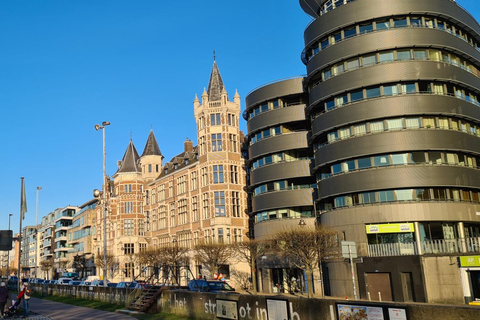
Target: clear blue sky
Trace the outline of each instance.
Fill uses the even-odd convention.
[[[149,132],[152,127],[166,161],[182,151],[184,139],[189,138],[196,144],[196,131],[192,103],[196,93],[200,97],[208,82],[213,60],[213,49],[217,54],[217,62],[230,98],[237,88],[242,98],[242,110],[246,94],[258,86],[277,79],[305,74],[306,70],[300,59],[303,43],[303,31],[311,19],[301,10],[297,0],[251,0],[235,1],[91,0],[74,1],[56,0],[0,1],[0,99],[2,143],[0,161],[0,229],[8,229],[8,213],[13,213],[12,228],[16,233],[19,227],[20,177],[25,177],[28,211],[23,225],[35,225],[36,187],[42,186],[39,196],[39,218],[59,207],[82,204],[92,198],[92,190],[102,186],[102,135],[93,128],[96,123],[110,120],[111,126],[107,127],[107,175],[114,174],[132,135],[138,153],[142,152]],[[480,6],[477,0],[457,0],[460,4],[480,20]],[[246,131],[246,123],[242,120],[241,128]]]

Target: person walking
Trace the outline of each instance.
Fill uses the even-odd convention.
[[[24,310],[24,314],[23,318],[27,318],[29,315],[30,308],[29,304],[31,296],[33,295],[33,291],[27,283],[24,284],[23,293],[23,298],[24,298],[23,302]]]
[[[6,287],[5,282],[1,282],[0,285],[0,316],[3,320],[4,316],[4,310],[8,297],[8,291]]]

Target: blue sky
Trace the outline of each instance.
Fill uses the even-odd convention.
[[[253,0],[233,1],[89,0],[76,1],[58,0],[0,1],[0,96],[2,149],[0,159],[0,229],[8,229],[8,214],[12,213],[12,228],[16,233],[19,227],[20,177],[25,177],[28,211],[23,225],[35,225],[36,187],[42,186],[39,196],[39,218],[59,207],[82,204],[92,198],[92,190],[102,186],[102,135],[93,128],[96,123],[109,120],[112,124],[106,129],[107,151],[107,175],[114,174],[132,135],[137,151],[142,152],[149,132],[152,127],[166,161],[183,150],[183,143],[187,137],[196,143],[196,131],[192,103],[196,93],[200,97],[208,82],[215,49],[218,65],[230,98],[237,89],[242,98],[242,111],[246,95],[255,88],[273,80],[305,74],[305,68],[300,59],[303,43],[303,31],[311,20],[301,9],[297,0]],[[478,0],[458,0],[475,18],[480,19]],[[242,119],[241,129],[246,132],[246,125]]]

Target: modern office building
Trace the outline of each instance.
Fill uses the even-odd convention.
[[[55,236],[55,211],[49,213],[42,218],[39,228],[40,251],[39,252],[39,266],[41,271],[37,271],[39,278],[49,279],[53,279],[54,273],[54,264]]]
[[[69,258],[68,254],[71,249],[70,245],[68,243],[67,232],[72,224],[72,221],[75,214],[79,209],[78,207],[74,206],[66,206],[68,207],[60,208],[55,210],[55,221],[54,219],[55,227],[55,234],[54,241],[55,245],[54,252],[54,269],[55,273],[62,273],[67,271],[71,266],[71,262]]]
[[[352,0],[332,0],[326,1],[300,0],[301,8],[314,19],[304,31],[305,47],[301,57],[308,71],[302,87],[309,96],[305,114],[311,125],[308,143],[314,157],[311,175],[316,178],[317,192],[315,203],[317,222],[337,230],[342,240],[355,241],[360,260],[356,265],[356,278],[360,297],[385,300],[451,303],[460,303],[480,298],[480,203],[480,103],[480,26],[474,18],[454,1],[446,0]],[[327,292],[336,296],[352,296],[353,287],[347,262],[340,261],[326,265]],[[292,79],[256,90],[247,97],[247,113],[251,114],[265,101],[299,90]],[[254,117],[248,120],[251,163],[257,160],[254,140],[261,126]],[[257,182],[271,177],[257,177],[261,172],[251,166],[253,189]],[[263,122],[275,117],[278,110],[266,109]],[[264,221],[258,221],[255,230],[270,230]],[[256,213],[257,196],[255,195],[253,209]],[[271,141],[278,138],[266,136]]]
[[[71,263],[72,271],[79,273],[79,278],[85,278],[90,275],[95,274],[94,253],[93,249],[94,245],[93,235],[95,234],[95,227],[94,223],[96,216],[96,209],[98,199],[93,199],[79,206],[79,210],[75,214],[72,220],[72,223],[67,231],[67,244],[70,249],[68,256]]]

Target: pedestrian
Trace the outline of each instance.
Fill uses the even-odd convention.
[[[24,308],[24,314],[23,318],[27,318],[29,315],[29,310],[30,312],[29,305],[29,301],[32,295],[33,295],[33,291],[30,287],[26,281],[24,284],[23,292],[24,294],[23,296],[24,300],[23,304]]]
[[[0,316],[3,320],[4,316],[4,310],[8,297],[8,291],[6,287],[5,282],[1,282],[0,285]]]

